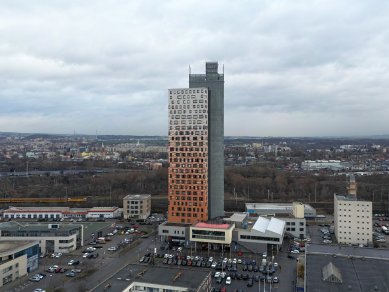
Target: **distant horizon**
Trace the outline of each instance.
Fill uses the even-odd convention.
[[[380,134],[378,135],[371,135],[349,136],[334,136],[336,135],[328,136],[251,136],[246,135],[242,136],[230,135],[224,135],[224,138],[231,138],[264,139],[269,138],[269,139],[273,138],[277,139],[278,138],[287,138],[291,139],[295,138],[297,139],[306,138],[329,139],[333,138],[334,139],[344,138],[351,139],[366,138],[375,139],[373,138],[380,139],[389,139],[389,134]],[[87,136],[96,137],[102,136],[135,137],[163,137],[167,139],[168,135],[150,135],[120,134],[97,134],[69,133],[56,133],[34,132],[10,132],[0,131],[0,135],[10,134],[19,135],[50,135],[54,136],[79,137]]]

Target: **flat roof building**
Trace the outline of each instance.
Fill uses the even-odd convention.
[[[40,252],[43,254],[57,252],[67,253],[76,250],[77,247],[83,246],[83,225],[73,224],[64,224],[60,223],[44,224],[39,223],[21,224],[17,222],[9,221],[11,222],[6,222],[0,223],[0,243],[3,241],[20,241],[31,240],[39,241]]]
[[[358,292],[373,291],[388,291],[389,283],[388,271],[389,269],[389,252],[385,249],[378,249],[331,245],[310,244],[306,246],[305,272],[306,270],[305,285],[305,291],[326,291],[343,292],[354,291]]]
[[[149,194],[132,194],[125,196],[123,199],[123,217],[126,219],[132,218],[137,219],[146,219],[150,216],[151,212],[151,195]]]
[[[230,245],[232,241],[232,233],[235,227],[235,224],[219,223],[210,223],[200,222],[190,227],[190,241],[195,242],[215,244],[226,244]]]
[[[39,251],[39,243],[36,241],[31,241],[23,240],[19,241],[3,240],[0,243],[0,288],[20,278],[37,269],[38,269]]]
[[[272,215],[278,215],[282,216],[282,214],[293,214],[294,203],[245,203],[246,209],[250,217],[254,217]],[[312,206],[308,204],[304,204],[304,218],[316,218],[316,210]]]
[[[207,292],[211,291],[211,272],[207,270],[191,269],[191,270],[172,267],[166,268],[166,267],[135,265],[129,265],[127,268],[122,270],[109,280],[110,286],[112,291],[134,292],[155,291],[186,292]],[[98,292],[101,291],[106,291],[103,284],[95,290]],[[116,280],[118,279],[128,279],[132,282]]]
[[[115,207],[94,207],[90,209],[87,210],[86,218],[103,218],[108,219],[117,218],[121,218],[122,216],[122,212],[121,208],[117,207],[113,206]]]
[[[58,220],[64,218],[118,218],[122,216],[122,212],[120,208],[116,207],[104,207],[82,208],[58,207],[11,207],[8,209],[3,211],[3,217],[6,219],[25,219]]]
[[[334,228],[335,236],[338,242],[338,243],[349,244],[360,244],[367,245],[372,243],[373,241],[372,202],[368,201],[358,201],[355,195],[342,195],[334,194]]]

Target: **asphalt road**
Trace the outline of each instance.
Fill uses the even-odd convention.
[[[32,291],[37,288],[42,288],[52,292],[56,288],[61,288],[65,291],[88,291],[125,266],[130,261],[136,261],[140,255],[146,253],[147,249],[152,245],[155,238],[153,235],[148,238],[140,238],[140,235],[115,235],[111,242],[107,242],[102,249],[98,249],[99,257],[95,259],[86,259],[82,258],[82,251],[89,245],[85,245],[83,249],[75,251],[70,254],[65,254],[57,259],[48,257],[41,259],[38,271],[33,271],[29,277],[24,277],[8,286],[5,292],[28,291]],[[104,235],[114,230],[111,222],[103,223],[84,223],[89,227],[85,229],[85,244],[89,243],[91,233],[96,233],[97,230],[102,231]],[[76,268],[81,269],[83,272],[72,278],[67,277],[63,274],[49,273],[45,271],[50,265],[58,265],[69,269]],[[133,236],[134,242],[129,244],[115,252],[106,251],[108,247],[116,245],[125,238],[130,238]],[[37,273],[43,273],[47,275],[39,282],[30,282],[28,278]],[[82,262],[76,267],[66,265],[70,259],[77,259]]]

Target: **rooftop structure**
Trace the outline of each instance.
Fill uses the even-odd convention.
[[[278,235],[282,235],[284,233],[285,223],[284,221],[278,219],[273,217],[269,220],[269,219],[263,217],[259,217],[252,228],[254,230],[258,231],[262,233],[273,233]]]
[[[238,222],[242,222],[247,219],[248,214],[246,213],[234,213],[233,215],[228,218],[224,218],[225,221]]]
[[[275,245],[280,246],[282,245],[283,239],[285,232],[285,222],[276,218],[272,217],[270,219],[263,217],[259,217],[251,228],[245,229],[237,229],[237,239],[240,243],[257,244]]]
[[[342,276],[338,268],[331,262],[330,263],[323,267],[322,272],[323,276],[323,280],[326,281],[336,283],[342,283]]]
[[[199,222],[195,224],[194,227],[201,228],[205,228],[222,229],[226,229],[230,228],[231,225],[229,224],[219,224],[211,223]]]
[[[151,194],[128,194],[130,195],[126,195],[123,199],[124,200],[137,200],[146,199],[151,197]]]
[[[26,240],[20,241],[6,240],[2,240],[0,246],[0,258],[1,258],[5,255],[7,255],[16,251],[17,251],[30,247],[34,242]]]
[[[306,291],[333,291],[338,292],[355,291],[359,292],[370,291],[388,291],[389,283],[389,277],[386,275],[389,268],[389,254],[387,250],[380,249],[337,246],[325,245],[311,244],[306,247]]]

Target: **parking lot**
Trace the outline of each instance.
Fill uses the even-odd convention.
[[[40,258],[39,269],[30,275],[19,280],[6,287],[6,291],[32,291],[39,288],[47,290],[52,290],[55,288],[63,287],[64,291],[68,291],[67,287],[80,287],[85,285],[85,281],[102,269],[111,264],[115,269],[119,264],[115,264],[118,258],[123,256],[128,253],[139,244],[139,240],[143,241],[142,236],[150,233],[154,230],[152,226],[137,226],[137,231],[131,233],[121,232],[109,237],[110,239],[104,243],[98,245],[95,241],[98,231],[101,231],[104,236],[106,236],[114,231],[121,222],[108,221],[106,222],[76,222],[84,225],[84,247],[68,254],[59,254],[61,253],[48,254]]]
[[[44,278],[37,282],[29,281],[25,278],[5,291],[32,291],[36,288],[41,288],[49,290],[60,287],[65,291],[106,291],[106,285],[125,287],[133,277],[129,269],[129,265],[135,265],[146,268],[150,265],[170,269],[181,269],[189,272],[195,270],[212,272],[212,286],[215,291],[271,291],[294,291],[294,282],[296,278],[296,260],[301,254],[289,254],[290,245],[294,242],[286,239],[280,252],[273,257],[269,254],[246,252],[241,253],[226,251],[213,251],[185,248],[176,248],[166,249],[166,243],[161,243],[155,233],[157,225],[149,226],[136,226],[138,231],[129,234],[125,232],[117,232],[113,235],[109,236],[111,240],[103,244],[96,243],[97,231],[101,231],[103,235],[107,235],[115,230],[117,225],[129,225],[118,222],[98,222],[94,223],[85,223],[85,243],[84,248],[68,254],[63,254],[57,258],[48,256],[41,259],[39,270],[34,272],[30,277],[37,273],[45,274]],[[80,262],[74,266],[68,264],[71,260]],[[83,257],[86,252],[98,256]],[[157,255],[152,256],[156,249]],[[47,272],[52,267],[53,272]],[[230,276],[231,284],[227,280]],[[109,291],[116,291],[114,287]]]
[[[221,252],[201,250],[203,251],[196,251],[188,249],[175,247],[167,251],[163,245],[162,250],[158,245],[157,254],[153,255],[153,248],[151,248],[145,253],[141,254],[138,261],[135,261],[121,270],[93,291],[107,291],[107,284],[111,287],[112,291],[119,291],[129,285],[130,281],[135,279],[134,272],[136,269],[143,270],[139,266],[144,266],[143,271],[149,267],[160,267],[170,269],[177,269],[184,272],[207,271],[212,273],[212,286],[214,291],[294,291],[294,287],[296,275],[296,260],[301,254],[292,254],[288,253],[290,242],[286,241],[281,252],[274,256],[274,260],[272,262],[272,256],[264,253],[244,253],[240,256],[236,253],[225,253],[223,258]]]

